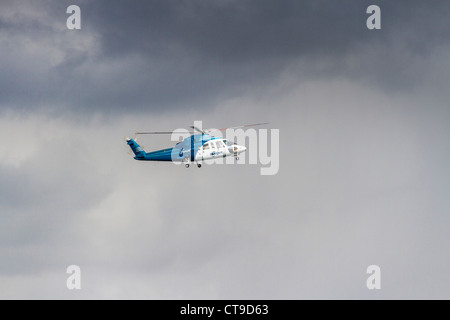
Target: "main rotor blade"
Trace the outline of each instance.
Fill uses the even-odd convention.
[[[249,127],[254,126],[265,125],[270,123],[258,123],[256,124],[251,124],[239,126],[232,127],[219,129],[214,129],[218,131],[223,131],[229,129],[235,129]]]
[[[152,134],[173,134],[178,132],[175,131],[171,132],[167,131],[168,132],[162,131],[158,132],[138,132],[134,133],[137,135]],[[190,134],[192,134],[192,132],[187,132]]]
[[[200,133],[204,133],[204,130],[202,130],[195,126],[191,126],[189,127],[199,132]]]
[[[189,127],[195,130],[194,132],[187,132],[190,134],[195,134],[196,132],[205,134],[205,133],[209,131],[210,132],[215,130],[219,131],[223,131],[229,129],[234,129],[243,128],[247,127],[265,125],[269,123],[259,123],[255,124],[250,124],[239,126],[232,127],[219,129],[206,129],[202,130],[199,128],[195,126],[193,126]],[[177,133],[174,131],[157,131],[155,132],[138,132],[134,133],[137,135],[141,135],[160,134],[170,134]]]

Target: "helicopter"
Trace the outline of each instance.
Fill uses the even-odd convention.
[[[174,147],[153,151],[147,153],[136,141],[138,135],[174,134],[171,132],[166,131],[146,132],[135,132],[136,139],[124,138],[134,154],[134,159],[140,161],[165,161],[180,162],[184,163],[186,168],[189,168],[191,163],[195,162],[198,168],[202,167],[201,161],[206,160],[229,157],[233,156],[238,160],[241,153],[245,152],[247,148],[227,139],[213,136],[210,133],[214,131],[223,131],[229,129],[235,129],[263,125],[268,123],[258,123],[228,128],[218,129],[200,129],[194,125],[190,127],[193,131],[190,136],[179,142]]]

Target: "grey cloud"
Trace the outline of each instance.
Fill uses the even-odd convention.
[[[97,165],[83,158],[89,155],[89,151],[84,147],[84,152],[80,152],[79,139],[72,139],[65,134],[66,139],[44,138],[51,131],[53,136],[61,135],[50,126],[36,132],[25,127],[20,128],[10,124],[18,131],[26,131],[30,135],[34,134],[39,137],[33,143],[39,143],[37,150],[17,166],[9,164],[0,164],[0,188],[1,192],[0,201],[1,222],[0,231],[0,254],[1,258],[0,273],[4,276],[26,276],[32,274],[36,275],[64,261],[64,252],[69,252],[73,255],[78,253],[77,243],[72,241],[79,227],[77,223],[86,213],[91,208],[109,194],[111,181],[107,175],[99,173]],[[33,146],[28,139],[24,140],[19,136],[13,143],[20,143],[22,147],[26,149]],[[36,123],[25,119],[24,123],[30,124]],[[30,264],[30,256],[34,261]],[[66,130],[62,126],[59,130]],[[4,152],[15,152],[10,150]]]
[[[329,81],[301,84],[280,96],[268,92],[263,96],[242,98],[230,102],[211,119],[219,118],[222,111],[231,119],[241,108],[243,117],[263,111],[281,130],[281,165],[279,174],[272,177],[260,177],[258,166],[207,166],[187,169],[164,163],[138,163],[125,154],[125,146],[118,136],[122,132],[146,125],[150,119],[161,125],[186,121],[181,114],[175,119],[148,114],[144,116],[134,115],[108,123],[100,121],[78,128],[66,120],[57,126],[48,128],[48,137],[56,136],[60,128],[67,126],[64,139],[47,147],[30,158],[41,169],[30,168],[26,175],[38,186],[41,178],[55,169],[59,172],[49,186],[60,197],[79,206],[61,212],[68,220],[57,220],[51,234],[35,236],[24,244],[11,242],[2,250],[2,285],[12,293],[3,292],[3,297],[113,298],[280,299],[321,298],[446,298],[447,294],[445,275],[449,261],[446,248],[448,242],[445,194],[448,180],[446,138],[446,111],[437,106],[427,110],[425,118],[419,110],[426,96],[393,98],[378,91],[348,82]],[[77,294],[65,289],[65,268],[74,262],[82,267],[83,290]],[[367,265],[376,263],[382,267],[383,290],[376,294],[365,287]],[[35,205],[39,208],[52,208],[53,197],[43,197],[36,203],[24,203],[14,209],[24,215],[31,214]],[[54,210],[29,230],[41,230],[52,221]],[[57,151],[65,143],[64,153],[51,160],[41,155]],[[154,138],[142,139],[149,150],[157,147]],[[73,189],[60,186],[62,176],[73,184]],[[78,151],[73,160],[63,154],[72,149]],[[274,108],[272,99],[276,100],[285,114]],[[23,241],[29,232],[15,235]],[[22,275],[27,281],[15,279],[13,275]],[[6,219],[5,229],[14,225]],[[11,197],[22,192],[16,188]]]

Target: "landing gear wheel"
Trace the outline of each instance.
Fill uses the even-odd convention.
[[[235,157],[236,161],[239,160],[239,157]]]
[[[197,167],[200,168],[201,168],[202,165],[201,164],[197,164]]]
[[[189,168],[190,165],[189,164],[185,164],[185,167],[188,168]]]

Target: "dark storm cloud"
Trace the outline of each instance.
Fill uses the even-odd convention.
[[[327,76],[344,77],[395,90],[410,88],[417,80],[414,74],[426,72],[427,65],[424,61],[437,45],[447,45],[450,38],[447,20],[450,4],[442,1],[427,5],[422,1],[376,1],[382,9],[382,31],[369,31],[366,27],[366,8],[374,1],[229,1],[78,1],[82,11],[82,31],[65,30],[66,9],[73,1],[44,1],[43,6],[24,1],[14,6],[3,4],[11,11],[0,16],[1,52],[0,101],[2,109],[10,107],[29,110],[38,107],[87,113],[109,110],[154,110],[196,107],[210,103],[219,98],[239,95],[256,88],[263,89],[287,69],[298,79]]]
[[[200,58],[214,61],[221,64],[234,63],[242,63],[255,60],[297,58],[302,56],[319,55],[330,56],[339,55],[355,48],[355,43],[388,38],[387,32],[369,33],[365,26],[366,18],[365,10],[373,1],[345,1],[218,1],[214,2],[196,1],[147,1],[138,5],[123,6],[123,1],[108,1],[107,5],[97,0],[92,10],[98,14],[93,22],[102,34],[102,42],[107,53],[111,55],[127,52],[137,52],[151,56],[166,55],[173,45],[183,50],[186,55],[196,53]],[[447,40],[448,30],[444,24],[447,11],[450,7],[442,2],[433,8],[416,1],[405,2],[377,1],[383,10],[383,27],[388,30],[401,28],[409,30],[409,40],[414,51],[425,49],[422,45],[423,41],[433,44],[433,39]],[[421,43],[413,43],[419,38]]]

